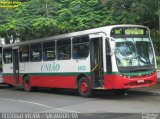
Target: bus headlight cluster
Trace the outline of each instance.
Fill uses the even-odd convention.
[[[152,73],[147,74],[147,76],[150,76],[154,74],[156,72],[152,72]]]

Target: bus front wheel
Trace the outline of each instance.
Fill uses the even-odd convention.
[[[30,92],[32,90],[31,81],[29,77],[30,76],[26,76],[23,81],[23,87],[25,91]]]
[[[79,94],[83,97],[90,97],[92,95],[92,91],[90,82],[87,77],[81,77],[78,83],[78,90]]]

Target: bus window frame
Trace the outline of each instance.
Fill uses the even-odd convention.
[[[12,47],[8,47],[3,49],[3,60],[4,64],[9,64],[13,63],[13,52]],[[11,62],[7,62],[5,61],[6,60],[5,56],[5,51],[6,49],[10,49],[11,51]],[[4,59],[4,57],[5,59],[4,61]]]
[[[89,55],[90,51],[89,53],[90,45],[90,40],[89,35],[82,35],[84,36],[80,36],[74,37],[72,39],[72,52],[71,56],[72,54],[71,58],[74,60],[83,59],[87,59],[85,58],[89,57]],[[74,58],[73,54],[74,55],[74,40],[77,39],[75,40],[80,40],[81,37],[82,39],[85,38],[89,41],[88,42],[76,43],[75,44],[76,45],[83,44],[81,45],[86,45],[87,44],[88,45],[88,49],[86,57],[80,57]]]
[[[42,60],[43,51],[42,53],[43,47],[42,42],[38,43],[40,42],[35,42],[37,43],[30,43],[29,46],[29,60],[30,62],[41,62]],[[32,45],[36,45],[34,44],[40,44],[41,46],[40,56],[40,60],[36,60],[36,61],[35,60],[31,60],[31,54],[32,56],[31,50],[32,52],[31,47]]]
[[[23,44],[25,45],[20,45],[19,50],[19,62],[21,63],[30,62],[30,44]],[[21,61],[21,56],[22,54],[20,52],[20,48],[24,46],[28,46],[28,61]]]
[[[56,40],[52,40],[50,41],[44,41],[42,44],[42,59],[44,62],[49,61],[55,61],[56,59]],[[46,44],[51,42],[54,43],[54,47],[46,47],[49,48],[53,48],[54,50],[54,59],[48,60],[44,60],[44,45],[46,42]]]
[[[72,51],[72,41],[71,37],[68,37],[64,38],[56,40],[56,60],[69,60],[73,57],[71,57]],[[69,55],[70,57],[66,59],[67,58],[59,59],[58,57],[59,53],[58,55],[58,42],[60,42],[64,41],[65,39],[67,42],[70,42],[70,53]],[[62,47],[61,45],[60,47]],[[64,46],[65,46],[65,45],[64,44]],[[69,50],[68,49],[68,51],[69,51]],[[68,55],[68,54],[67,53],[67,55]],[[69,44],[69,43],[68,43],[68,44]]]

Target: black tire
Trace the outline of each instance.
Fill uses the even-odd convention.
[[[30,80],[29,76],[25,76],[24,80],[23,81],[23,87],[26,92],[31,92],[32,90],[31,80]]]
[[[9,88],[13,88],[13,85],[9,84],[7,84]]]
[[[78,91],[80,95],[80,96],[85,97],[91,97],[92,95],[91,83],[90,82],[87,77],[81,77],[78,83]]]

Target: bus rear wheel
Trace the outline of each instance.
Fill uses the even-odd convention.
[[[23,81],[23,87],[26,92],[28,92],[32,91],[31,81],[29,77],[30,76],[26,76]]]
[[[90,82],[87,77],[81,77],[78,83],[78,91],[80,95],[80,96],[85,97],[90,97],[92,95],[92,91]]]

